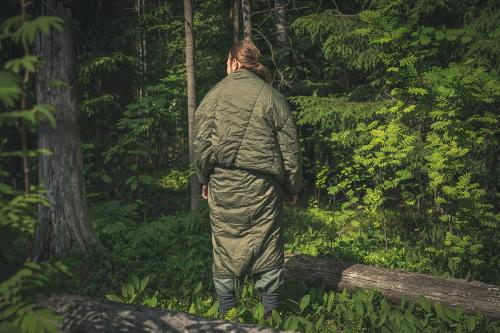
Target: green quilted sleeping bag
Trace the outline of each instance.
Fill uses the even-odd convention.
[[[301,173],[301,156],[296,125],[293,115],[283,95],[251,71],[244,69],[238,69],[228,75],[208,92],[196,111],[194,125],[194,162],[199,182],[209,186],[208,197],[212,234],[213,258],[213,274],[218,277],[230,277],[259,272],[283,266],[284,261],[284,247],[282,223],[285,193],[295,194],[300,191],[302,178]]]

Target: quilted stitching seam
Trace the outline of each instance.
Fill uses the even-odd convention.
[[[266,85],[264,82],[260,91],[256,98],[247,122],[245,127],[243,135],[235,154],[234,159],[232,164],[234,165],[234,163],[239,153],[239,151],[245,138],[246,132],[256,106],[257,101],[258,101],[260,96]]]

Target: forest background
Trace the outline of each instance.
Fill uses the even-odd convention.
[[[55,283],[68,273],[81,294],[215,316],[217,307],[210,278],[211,254],[207,203],[192,194],[197,188],[190,165],[189,112],[211,87],[226,75],[225,64],[232,40],[244,37],[251,38],[263,52],[262,62],[273,72],[273,85],[287,97],[298,121],[303,158],[304,186],[298,207],[286,207],[286,251],[436,275],[500,284],[498,171],[499,141],[498,112],[500,91],[499,60],[500,13],[498,1],[394,0],[323,1],[279,0],[242,1],[218,0],[192,0],[192,24],[186,27],[185,1],[150,0],[64,1],[65,17],[58,19],[59,1],[26,2],[9,0],[1,3],[0,70],[0,275],[3,313],[0,325],[13,325],[25,331],[37,310],[23,311],[16,293],[28,300],[36,283],[25,272],[38,272],[39,284]],[[357,331],[403,331],[406,326],[429,331],[499,331],[499,324],[480,317],[442,312],[423,305],[389,305],[378,293],[335,294],[287,282],[281,311],[264,324],[250,285],[246,285],[239,307],[229,317],[285,329]],[[82,170],[73,199],[78,222],[89,226],[69,232],[63,246],[56,241],[57,230],[42,229],[55,209],[43,192],[52,171],[64,176],[69,164]],[[68,63],[48,61],[55,51],[42,49],[42,41],[54,39],[54,31],[63,31],[62,46],[74,60]],[[56,153],[69,143],[72,158],[56,167],[46,161],[47,151],[39,148],[46,139]],[[58,116],[56,97],[41,97],[40,91],[64,91],[73,111],[69,116]],[[143,287],[120,295],[120,287],[141,278]],[[46,63],[56,64],[68,83],[47,71]],[[194,46],[191,51],[185,42],[192,25]],[[192,69],[196,79],[188,92],[187,77]],[[400,313],[383,321],[385,308]],[[68,136],[52,136],[58,127]],[[65,257],[64,263],[45,259]],[[190,51],[195,63],[189,67]],[[40,327],[51,327],[50,320]]]

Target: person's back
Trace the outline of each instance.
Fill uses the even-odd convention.
[[[197,117],[211,117],[208,122],[211,129],[212,163],[225,167],[238,167],[274,175],[281,184],[285,181],[285,167],[281,154],[280,143],[287,145],[287,149],[293,150],[294,154],[298,152],[298,143],[289,137],[294,133],[283,133],[282,129],[286,122],[291,123],[285,125],[294,125],[293,117],[283,96],[269,84],[247,69],[238,69],[230,74],[208,93],[200,105]],[[292,176],[299,175],[296,170],[292,170]],[[278,135],[282,136],[282,140],[278,142]]]
[[[283,96],[262,79],[262,72],[249,70],[261,66],[256,60],[253,67],[240,67],[230,71],[228,59],[228,76],[208,92],[195,113],[195,135],[194,148],[195,166],[199,180],[208,190],[207,197],[210,209],[213,253],[213,278],[223,313],[234,304],[235,283],[248,273],[257,279],[255,288],[261,291],[267,313],[277,305],[277,290],[283,281],[282,268],[284,261],[284,250],[282,224],[282,215],[285,192],[295,194],[299,192],[301,180],[301,168],[297,132],[293,116]],[[243,63],[249,58],[240,56],[245,51],[255,54],[256,47],[248,42],[242,42],[232,48],[233,58],[239,57]]]

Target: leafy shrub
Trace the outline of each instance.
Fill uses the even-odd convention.
[[[479,10],[463,11],[443,3],[382,1],[374,1],[357,15],[346,17],[332,10],[300,17],[293,22],[292,29],[299,37],[319,45],[323,52],[316,60],[330,64],[315,79],[324,83],[332,89],[317,89],[310,94],[292,96],[291,100],[298,108],[298,122],[303,130],[309,176],[316,185],[314,206],[330,208],[336,221],[342,224],[339,231],[358,231],[363,240],[384,242],[385,250],[377,255],[363,255],[369,262],[396,266],[408,252],[390,250],[392,238],[399,237],[401,246],[421,248],[433,256],[420,265],[413,263],[413,269],[428,271],[434,268],[453,276],[499,283],[498,255],[488,250],[500,248],[497,235],[499,230],[497,162],[498,148],[498,102],[500,95],[500,83],[497,64],[490,61],[492,54],[499,55],[498,50],[490,41],[498,39],[498,28],[490,22],[500,15],[497,7],[490,1],[486,1]],[[438,13],[444,19],[438,23],[429,18]],[[331,78],[337,76],[349,78],[345,84]],[[483,47],[483,55],[476,51]]]
[[[23,268],[18,271],[12,276],[0,284],[0,331],[9,332],[58,332],[58,326],[60,322],[59,316],[47,309],[36,304],[39,297],[46,297],[51,293],[55,292],[60,289],[62,280],[71,276],[67,266],[61,262],[42,263],[26,262]]]

